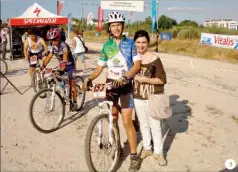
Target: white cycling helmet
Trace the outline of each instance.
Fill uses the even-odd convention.
[[[106,21],[108,24],[117,22],[121,22],[124,23],[125,21],[125,17],[121,14],[118,12],[114,12],[114,11],[111,13],[109,13],[106,19]]]

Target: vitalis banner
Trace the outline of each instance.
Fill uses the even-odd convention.
[[[200,43],[203,44],[217,47],[226,48],[234,49],[238,49],[238,35],[227,35],[215,34],[203,33],[202,32],[201,37]]]

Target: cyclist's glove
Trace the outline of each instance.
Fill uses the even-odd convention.
[[[121,78],[114,81],[113,82],[113,88],[118,88],[123,86],[129,83],[128,79],[124,76],[121,77]]]
[[[89,89],[93,87],[92,81],[89,77],[86,82],[86,87],[87,91],[91,90]]]
[[[43,64],[40,68],[41,71],[45,69],[46,65]]]

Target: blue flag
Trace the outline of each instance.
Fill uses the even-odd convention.
[[[69,13],[68,16],[68,36],[69,34],[72,30],[72,13]]]
[[[156,0],[152,0],[152,33],[153,33],[155,29],[156,19],[156,10],[157,12],[156,4]]]

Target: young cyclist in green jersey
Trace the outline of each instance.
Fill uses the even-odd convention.
[[[86,84],[87,88],[92,86],[92,81],[100,75],[103,70],[104,66],[108,66],[107,83],[112,83],[113,87],[109,90],[107,90],[108,93],[112,93],[114,100],[118,101],[120,99],[121,106],[122,110],[122,118],[124,126],[127,136],[130,147],[131,159],[129,171],[138,171],[140,164],[140,159],[137,154],[136,147],[137,149],[136,132],[132,120],[132,114],[134,106],[133,93],[132,80],[134,76],[140,69],[141,57],[137,51],[133,40],[126,37],[122,35],[124,27],[125,19],[123,15],[118,12],[111,12],[107,17],[108,28],[111,35],[111,37],[103,46],[96,68],[87,80]],[[118,119],[118,112],[117,108],[113,105],[113,115],[116,123]]]

